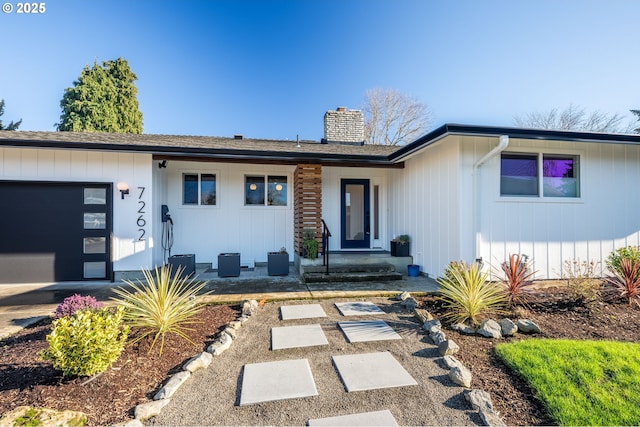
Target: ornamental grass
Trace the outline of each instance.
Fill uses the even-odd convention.
[[[455,323],[468,321],[475,325],[479,325],[479,316],[494,313],[502,313],[507,302],[506,295],[501,285],[487,281],[490,272],[483,272],[479,263],[467,264],[462,261],[450,263],[446,268],[444,277],[438,277],[440,299],[448,311],[443,317]]]
[[[197,298],[198,294],[205,287],[206,283],[183,276],[184,270],[181,266],[173,275],[170,266],[165,265],[160,268],[156,267],[153,275],[150,270],[142,269],[146,283],[140,282],[125,281],[132,289],[118,288],[114,290],[118,297],[114,299],[116,303],[122,305],[125,309],[124,319],[130,326],[139,328],[143,333],[134,340],[134,343],[150,335],[154,336],[149,352],[151,352],[159,338],[161,356],[166,334],[175,334],[193,343],[188,334],[192,329],[188,326],[199,322],[195,316],[201,311],[202,307]]]

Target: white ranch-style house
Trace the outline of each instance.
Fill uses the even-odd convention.
[[[438,277],[450,261],[481,259],[496,266],[513,253],[525,254],[532,260],[537,279],[560,278],[564,259],[604,261],[613,249],[640,243],[640,200],[637,189],[640,178],[640,135],[575,132],[446,124],[406,145],[396,147],[363,145],[362,113],[340,107],[325,114],[325,138],[321,141],[300,141],[184,136],[57,132],[0,131],[0,283],[47,282],[73,280],[113,280],[125,273],[166,263],[169,245],[173,254],[195,254],[196,260],[216,268],[219,253],[239,252],[245,264],[266,262],[268,252],[286,248],[293,263],[302,255],[302,230],[314,227],[322,252],[389,251],[391,238],[405,233],[411,237],[410,254],[423,273]],[[328,249],[322,247],[323,220],[333,233]]]

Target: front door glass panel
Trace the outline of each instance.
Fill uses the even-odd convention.
[[[369,180],[343,179],[341,187],[342,188],[341,195],[342,200],[341,207],[342,213],[341,230],[342,234],[341,242],[343,248],[359,248],[361,249],[370,248],[370,229]]]

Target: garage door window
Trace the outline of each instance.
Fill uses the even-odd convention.
[[[102,188],[84,188],[84,205],[106,205],[106,189]]]
[[[84,237],[84,254],[102,254],[106,253],[106,237]]]
[[[84,229],[106,229],[106,213],[84,212]]]
[[[106,262],[98,261],[100,262],[84,262],[84,278],[89,279],[94,279],[105,278],[106,274]]]
[[[83,188],[84,202],[83,225],[84,230],[82,239],[83,245],[83,253],[81,257],[82,263],[82,273],[84,279],[103,279],[107,278],[109,246],[108,238],[109,220],[109,216],[107,207],[110,202],[108,199],[109,195],[108,190],[105,186],[87,186]]]

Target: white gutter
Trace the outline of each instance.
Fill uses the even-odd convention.
[[[488,153],[474,164],[474,173],[476,169],[477,169],[489,159],[499,153],[503,151],[508,147],[509,143],[509,135],[501,135],[499,140],[499,144],[495,147]]]
[[[509,144],[509,135],[501,135],[497,146],[495,147],[473,165],[472,174],[472,222],[473,244],[473,252],[475,259],[479,259],[481,255],[477,252],[480,245],[480,235],[478,231],[479,215],[479,198],[477,180],[476,176],[479,169],[485,162],[505,150]]]

